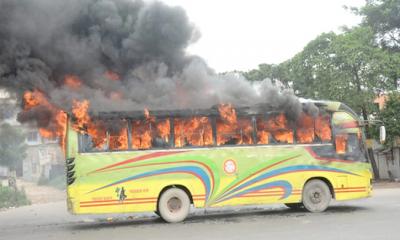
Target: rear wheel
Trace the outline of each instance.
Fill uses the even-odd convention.
[[[172,223],[181,222],[186,218],[189,213],[190,207],[190,199],[186,192],[181,189],[177,188],[171,188],[162,193],[158,202],[158,212],[161,218],[167,222]]]
[[[302,198],[303,198],[302,202],[305,208],[306,209],[311,212],[322,212],[326,210],[332,198],[331,192],[330,192],[329,188],[326,183],[320,180],[316,179],[307,182],[303,189]]]
[[[285,203],[285,207],[286,206],[291,209],[296,210],[303,209],[304,207],[305,206],[301,203]]]

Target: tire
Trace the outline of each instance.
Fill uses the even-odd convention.
[[[162,193],[159,199],[158,204],[158,211],[161,218],[165,221],[171,223],[175,223],[183,221],[187,217],[189,213],[190,207],[190,199],[186,192],[181,189],[177,188],[171,188]]]
[[[285,203],[285,206],[291,209],[295,210],[299,210],[304,208],[304,207],[303,203]]]
[[[330,192],[329,188],[326,183],[320,180],[316,179],[307,182],[303,189],[302,198],[302,202],[305,208],[306,209],[310,212],[315,212],[313,213],[321,212],[325,211],[327,209],[332,198],[331,192]]]

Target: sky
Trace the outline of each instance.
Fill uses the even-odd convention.
[[[289,59],[302,50],[308,42],[312,40],[322,33],[331,31],[340,32],[340,26],[355,26],[361,21],[360,17],[356,16],[342,6],[364,6],[365,0],[243,0],[201,0],[197,1],[181,0],[160,0],[172,6],[180,6],[185,9],[190,19],[200,31],[201,35],[200,39],[188,48],[188,52],[203,57],[212,68],[219,72],[238,70],[245,71],[256,68],[261,63],[279,63]]]

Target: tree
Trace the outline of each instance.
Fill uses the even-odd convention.
[[[265,79],[269,79],[273,82],[279,81],[285,84],[289,84],[288,83],[287,73],[286,62],[279,64],[268,64],[264,63],[259,65],[257,69],[252,70],[243,73],[244,77],[250,81],[260,81]]]
[[[367,27],[356,27],[347,31],[342,34],[328,33],[322,34],[308,44],[301,53],[297,54],[294,58],[289,61],[289,68],[290,76],[294,89],[298,95],[309,98],[335,100],[343,102],[347,104],[361,114],[366,121],[369,114],[373,107],[373,100],[377,92],[384,90],[395,88],[394,83],[390,78],[389,70],[390,69],[388,62],[393,60],[400,61],[398,56],[393,55],[389,59],[389,53],[383,49],[376,45],[374,34],[371,28]]]
[[[12,126],[4,122],[0,127],[0,165],[9,167],[11,170],[15,170],[19,164],[26,156],[26,151],[25,138],[23,134],[19,130]]]
[[[387,135],[386,144],[390,146],[392,145],[394,140],[399,137],[400,137],[400,129],[399,125],[400,113],[400,94],[395,92],[388,95],[388,98],[382,111],[380,112],[379,117],[383,122],[385,127],[386,127]]]
[[[400,0],[368,0],[365,5],[359,9],[355,9],[356,13],[364,17],[363,20],[363,24],[371,27],[376,34],[380,43],[381,43],[384,48],[388,48],[393,50],[400,51]]]

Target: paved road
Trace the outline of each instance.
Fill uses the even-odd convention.
[[[213,209],[195,211],[186,222],[177,224],[166,224],[151,214],[136,216],[122,215],[114,216],[112,220],[107,218],[111,216],[72,216],[67,213],[64,202],[49,203],[40,205],[36,205],[0,212],[0,239],[14,240],[37,239],[43,240],[54,239],[60,240],[69,239],[91,240],[114,239],[138,239],[142,240],[149,239],[248,239],[316,239],[320,240],[339,239],[372,239],[376,240],[393,239],[400,240],[400,187],[390,189],[376,189],[373,198],[347,202],[337,202],[324,213],[316,214],[290,210],[280,205],[227,209]]]

